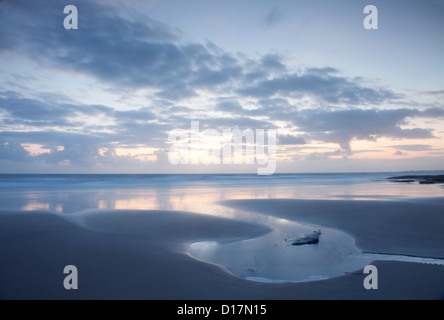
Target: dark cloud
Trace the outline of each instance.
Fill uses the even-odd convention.
[[[9,160],[22,162],[23,161],[29,160],[30,157],[28,152],[21,146],[21,144],[14,141],[9,141],[11,140],[3,139],[0,135],[0,159],[4,159]]]
[[[190,108],[185,106],[172,106],[168,108],[168,112],[171,114],[176,114],[183,113],[188,114],[194,110]]]
[[[153,120],[157,118],[155,114],[150,111],[150,108],[146,107],[135,110],[121,111],[115,110],[111,113],[114,118],[119,122],[126,123],[143,122],[147,122]]]
[[[28,128],[37,127],[57,127],[59,130],[68,129],[72,131],[74,127],[80,127],[83,133],[100,129],[114,129],[123,130],[126,126],[130,127],[137,122],[147,122],[156,119],[156,115],[151,112],[149,108],[145,107],[135,110],[121,111],[102,105],[87,105],[58,102],[51,99],[47,101],[21,97],[16,93],[4,93],[0,92],[0,112],[4,113],[0,122],[5,125],[24,126]],[[118,126],[110,126],[101,125],[99,120],[94,124],[84,124],[83,118],[92,119],[102,119],[114,120]]]
[[[272,123],[268,121],[260,120],[255,119],[246,117],[213,117],[209,118],[200,120],[200,125],[201,129],[209,128],[218,130],[222,133],[222,129],[233,129],[237,128],[242,130],[246,129],[250,129],[254,130],[259,129],[276,129],[276,126]],[[190,123],[187,118],[188,124],[189,128]]]
[[[16,119],[27,120],[37,122],[44,122],[52,123],[53,120],[60,120],[75,115],[70,109],[59,106],[49,105],[40,101],[32,99],[20,98],[16,96],[0,95],[0,110],[6,113],[11,118]]]
[[[116,156],[115,148],[121,147],[122,143],[129,142],[140,147],[139,143],[146,142],[146,146],[156,145],[154,143],[150,144],[153,139],[152,135],[148,134],[140,137],[139,141],[133,137],[126,142],[127,137],[123,134],[91,134],[45,131],[37,131],[33,132],[0,132],[0,159],[5,159],[28,164],[59,165],[64,162],[69,161],[70,165],[76,167],[93,168],[98,165],[102,164],[113,165],[122,165],[129,166],[141,163],[132,156]],[[31,156],[23,147],[24,144],[39,144],[51,151],[49,152]]]
[[[421,112],[424,117],[433,118],[440,118],[444,117],[444,108],[435,107],[433,108],[429,108]]]
[[[434,96],[439,95],[444,95],[444,90],[437,90],[433,91],[425,91],[421,92],[421,94]]]
[[[236,100],[230,100],[228,101],[223,101],[217,104],[216,106],[216,110],[220,111],[231,112],[229,113],[239,114],[244,113],[245,110],[244,109]]]
[[[32,53],[32,58],[46,64],[89,74],[109,83],[132,87],[142,87],[147,86],[161,88],[164,96],[178,90],[182,92],[179,97],[192,94],[193,88],[189,88],[189,84],[208,86],[220,84],[240,72],[232,64],[235,60],[223,53],[219,53],[200,44],[185,42],[172,29],[145,16],[134,15],[129,18],[114,12],[111,7],[103,6],[93,1],[34,1],[30,2],[17,0],[12,3],[8,2],[1,7],[9,12],[5,19],[0,19],[0,50],[15,50],[27,54]],[[63,7],[67,4],[77,5],[79,12],[79,30],[66,30],[62,27],[63,17]]]
[[[268,54],[261,58],[261,60],[262,66],[268,71],[285,71],[286,67],[282,60],[283,60],[282,56],[278,54]]]
[[[160,147],[164,147],[167,131],[173,129],[173,124],[161,124],[152,121],[158,118],[148,107],[142,107],[138,109],[123,111],[100,105],[69,104],[55,101],[52,95],[40,95],[46,97],[47,101],[28,98],[23,98],[19,93],[11,92],[0,92],[0,122],[4,129],[0,131],[1,153],[2,159],[55,164],[68,160],[73,164],[84,165],[94,165],[99,161],[106,161],[99,151],[104,148],[111,150],[124,144]],[[32,157],[23,147],[23,144],[39,144],[52,151]],[[93,122],[89,121],[85,123],[83,119],[97,119]],[[113,156],[111,151],[106,155]],[[101,124],[104,121],[111,124]]]
[[[427,110],[423,112],[413,109],[395,109],[383,110],[371,109],[367,110],[357,109],[350,109],[348,110],[305,110],[296,113],[293,122],[300,131],[307,132],[312,139],[328,142],[338,143],[343,150],[350,150],[350,142],[354,139],[375,141],[380,137],[412,139],[417,139],[434,138],[431,129],[418,128],[408,129],[401,128],[401,125],[407,124],[407,118],[425,116],[428,114]]]
[[[208,87],[212,88],[212,87],[220,85],[225,84],[231,80],[239,78],[242,74],[243,71],[241,67],[235,66],[224,66],[219,69],[210,68],[206,67],[202,67],[196,75],[198,76],[193,79],[191,79],[189,84],[193,87],[202,88]]]
[[[278,144],[281,145],[303,145],[307,143],[306,140],[306,136],[297,135],[299,136],[290,135],[286,134],[288,135],[278,135]]]
[[[187,86],[182,84],[177,84],[179,85],[171,85],[166,89],[160,91],[157,95],[158,97],[171,101],[180,100],[185,98],[189,98],[197,96],[197,94],[194,90]]]
[[[417,144],[412,144],[410,145],[393,145],[392,148],[398,149],[404,151],[426,151],[431,150],[431,145]]]
[[[118,12],[115,7],[93,1],[81,0],[70,1],[66,0],[30,1],[16,0],[0,4],[1,8],[9,13],[0,20],[0,51],[17,51],[42,64],[91,75],[103,82],[122,87],[135,88],[147,87],[156,89],[159,99],[176,100],[195,96],[200,88],[262,98],[270,98],[276,95],[295,97],[310,95],[330,103],[355,105],[360,104],[378,104],[391,99],[396,99],[397,95],[387,89],[371,88],[360,84],[357,79],[350,79],[339,76],[337,70],[331,67],[317,68],[309,68],[302,74],[289,73],[281,55],[277,54],[268,54],[256,61],[226,52],[210,42],[202,44],[189,41],[178,31],[138,13],[130,15]],[[66,4],[77,5],[79,12],[79,30],[65,30],[62,25],[64,17],[63,9]],[[268,18],[270,23],[277,18],[277,10],[275,6],[270,12]]]
[[[339,73],[339,70],[335,68],[331,67],[315,68],[311,67],[313,68],[307,68],[307,73],[316,75],[321,76],[328,76],[332,74]]]
[[[268,12],[264,19],[264,24],[268,27],[274,25],[280,21],[282,15],[279,10],[278,7],[279,6],[273,6]]]
[[[305,157],[306,160],[320,160],[327,159],[333,156],[338,157],[336,156],[341,156],[345,158],[347,157],[347,154],[343,154],[345,153],[343,151],[338,149],[338,150],[327,152],[313,152],[309,154],[306,156]]]
[[[292,119],[297,112],[301,106],[290,104],[287,99],[283,98],[265,98],[258,100],[258,108],[254,110],[250,110],[250,115],[255,116],[266,116],[270,118],[270,119],[281,120],[287,121]]]
[[[358,83],[346,78],[332,75],[329,67],[325,70],[319,69],[314,70],[312,69],[300,74],[289,74],[262,81],[252,86],[242,88],[237,91],[240,95],[262,98],[277,96],[301,97],[306,95],[321,99],[326,102],[334,104],[362,105],[373,104],[379,104],[386,101],[399,98],[399,96],[387,89],[376,89],[363,86]]]

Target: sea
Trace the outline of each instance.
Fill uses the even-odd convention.
[[[444,174],[444,171],[401,172],[351,173],[276,174],[268,176],[249,174],[103,174],[0,174],[0,210],[25,211],[46,211],[69,214],[91,209],[124,210],[174,210],[199,211],[196,213],[212,213],[210,212],[199,212],[203,206],[225,200],[244,199],[285,198],[294,199],[314,199],[389,200],[401,198],[430,197],[439,197],[444,195],[443,185],[421,185],[417,183],[398,183],[388,180],[389,177],[408,175],[435,175]]]

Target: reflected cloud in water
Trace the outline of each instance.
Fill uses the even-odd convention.
[[[368,175],[359,178],[353,175],[337,178],[313,176],[284,175],[265,179],[249,175],[243,176],[222,176],[178,177],[164,176],[152,178],[143,176],[117,178],[113,176],[83,176],[80,180],[77,176],[63,178],[46,176],[43,180],[32,177],[15,179],[0,177],[0,210],[49,211],[60,213],[73,213],[91,209],[110,210],[174,210],[189,211],[210,214],[225,215],[216,203],[224,200],[282,198],[299,199],[337,199],[360,200],[386,200],[431,197],[443,197],[444,191],[440,185],[422,185],[411,183],[393,183]]]

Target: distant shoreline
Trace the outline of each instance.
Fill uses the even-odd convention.
[[[201,172],[179,173],[165,173],[161,172],[155,173],[89,173],[82,172],[78,173],[51,173],[45,172],[41,173],[23,172],[0,172],[0,176],[33,176],[37,177],[42,176],[53,176],[55,177],[66,176],[70,177],[75,176],[112,176],[116,177],[123,176],[121,177],[136,176],[212,176],[259,176],[255,173],[249,172]],[[398,174],[403,176],[394,176],[386,179],[392,179],[404,177],[420,177],[439,176],[444,177],[444,175],[426,175],[416,174],[408,175],[408,173],[424,173],[428,172],[433,173],[442,173],[444,170],[411,170],[407,171],[360,171],[344,172],[340,171],[336,172],[277,172],[267,177],[279,176],[294,175],[298,176],[311,175],[356,175],[363,174],[361,175],[382,174],[391,175]]]
[[[386,178],[393,181],[394,182],[419,182],[419,184],[427,184],[444,183],[444,175],[406,175],[402,176],[398,176]]]

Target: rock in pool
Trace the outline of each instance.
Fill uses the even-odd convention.
[[[285,241],[290,243],[292,245],[299,246],[297,245],[315,244],[319,243],[320,236],[321,234],[321,230],[317,230],[319,231],[313,231],[313,233],[312,234],[304,235],[301,237],[297,238],[285,239]]]

